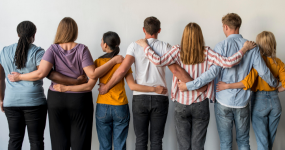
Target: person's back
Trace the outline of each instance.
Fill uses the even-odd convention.
[[[120,81],[105,94],[104,95],[98,94],[97,101],[97,103],[101,104],[116,105],[124,105],[128,104],[128,101],[125,89],[125,86],[124,79],[123,79]],[[114,73],[119,67],[122,64],[117,64],[103,76],[104,77],[99,78],[99,82],[105,84],[109,81]],[[103,65],[108,62],[111,58],[97,58],[99,59],[95,60],[95,66],[98,67],[102,66]],[[132,73],[131,68],[128,72],[128,73]]]
[[[1,110],[6,114],[9,130],[9,140],[8,149],[21,149],[26,129],[27,126],[30,145],[31,149],[44,149],[44,132],[46,120],[47,109],[46,102],[46,98],[44,94],[43,83],[42,79],[38,80],[30,81],[12,82],[8,79],[11,73],[16,71],[22,74],[33,72],[37,69],[45,52],[43,49],[32,44],[35,41],[36,27],[31,21],[24,21],[17,25],[17,31],[19,38],[18,43],[5,47],[0,52],[0,104]]]
[[[135,77],[137,84],[145,85],[150,86],[155,86],[160,85],[166,87],[167,87],[166,83],[165,74],[165,67],[158,67],[151,63],[148,58],[146,58],[144,53],[143,48],[134,42],[132,43],[131,43],[127,50],[127,55],[132,55],[135,59],[135,63],[134,61],[135,67]],[[163,42],[153,38],[147,39],[147,40],[150,46],[157,54],[161,56],[165,53],[171,49],[171,45],[165,42]],[[133,94],[136,95],[148,94],[153,95],[161,95],[154,92],[150,93],[134,91]],[[163,94],[166,96],[169,94]]]
[[[253,66],[254,68],[254,63],[253,63],[256,59],[256,57],[260,57],[259,47],[257,47],[245,54],[243,58],[240,63],[232,68],[225,68],[221,70],[219,77],[216,78],[215,83],[215,84],[220,81],[222,81],[228,83],[238,82],[244,79],[250,71]],[[229,89],[231,90],[227,90],[221,91],[216,93],[216,100],[223,104],[227,106],[239,107],[243,107],[247,105],[251,92],[240,89]],[[240,34],[233,34],[228,37],[228,38],[221,42],[217,44],[214,50],[218,53],[226,57],[232,56],[232,55],[240,50],[243,46],[243,45],[247,40],[243,38]],[[227,95],[227,99],[224,99],[225,95]]]
[[[46,98],[44,94],[43,86],[43,82],[42,80],[34,81],[28,81],[12,82],[8,80],[6,80],[6,88],[5,92],[4,105],[5,107],[14,106],[35,106],[42,105],[46,103]],[[22,74],[31,72],[35,70],[37,70],[37,66],[38,66],[41,60],[41,59],[45,52],[42,48],[38,47],[31,43],[27,52],[27,56],[26,67],[19,69],[17,69],[17,67],[15,63],[14,64],[14,60],[16,49],[18,44],[17,43],[9,46],[3,48],[3,49],[0,53],[0,63],[4,69],[6,78],[8,78],[8,76],[11,72],[16,71]],[[16,92],[17,94],[14,93]]]
[[[50,46],[47,50],[45,56],[44,54],[43,60],[45,60],[53,64],[54,66],[54,70],[68,77],[75,78],[75,79],[79,77],[80,75],[84,75],[85,74],[83,68],[87,66],[93,65],[93,61],[90,53],[88,49],[85,45],[81,44],[78,43],[75,47],[70,50],[65,50],[58,44],[54,44]],[[55,91],[52,86],[57,83],[52,82],[51,87],[50,85],[50,90]],[[68,91],[65,93],[76,93],[78,92],[74,92]]]

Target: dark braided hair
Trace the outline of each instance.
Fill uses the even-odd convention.
[[[32,37],[35,35],[36,31],[36,27],[32,22],[28,21],[22,21],[17,27],[17,32],[19,36],[19,38],[15,54],[14,58],[14,62],[17,67],[17,69],[21,69],[25,67],[26,67],[27,55],[30,44],[31,43],[34,41],[30,41],[31,37]]]
[[[119,35],[115,32],[110,31],[108,32],[107,32],[103,34],[103,38],[102,38],[104,43],[106,43],[112,51],[113,52],[105,54],[102,56],[98,58],[112,58],[117,55],[119,54],[120,50],[119,46],[120,44],[120,39]]]

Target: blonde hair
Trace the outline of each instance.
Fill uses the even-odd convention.
[[[258,34],[256,38],[256,42],[259,47],[261,55],[268,57],[271,57],[276,64],[276,45],[277,45],[274,34],[272,32],[266,31],[264,31],[259,34]]]
[[[60,22],[58,26],[57,31],[54,42],[55,44],[59,44],[64,43],[73,42],[77,39],[78,33],[78,29],[77,24],[73,19],[69,17],[64,17]]]
[[[181,42],[181,50],[180,55],[182,63],[187,65],[191,65],[200,63],[204,62],[205,57],[204,52],[205,48],[204,44],[205,45],[203,36],[202,31],[199,25],[195,23],[189,23],[185,28],[183,34]]]
[[[222,18],[222,23],[229,26],[231,29],[235,29],[240,28],[241,24],[242,24],[242,20],[238,14],[233,13],[229,13]]]

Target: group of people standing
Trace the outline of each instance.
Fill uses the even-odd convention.
[[[162,141],[168,113],[169,102],[165,74],[166,65],[173,74],[171,90],[171,98],[175,104],[175,127],[177,138],[178,150],[203,150],[210,118],[209,101],[214,102],[216,120],[220,141],[220,150],[227,150],[232,149],[232,134],[233,124],[235,124],[237,144],[240,150],[249,150],[249,133],[251,116],[259,150],[268,150],[272,149],[273,144],[282,109],[277,93],[285,90],[285,72],[284,63],[276,57],[276,43],[273,33],[264,30],[257,36],[256,43],[247,41],[238,33],[242,22],[240,17],[234,13],[229,13],[222,18],[223,30],[227,38],[215,46],[214,50],[206,46],[200,26],[196,23],[190,23],[186,25],[182,37],[181,44],[173,46],[157,39],[161,29],[159,20],[154,17],[149,17],[144,20],[143,32],[145,33],[145,38],[132,43],[128,47],[125,59],[119,55],[120,50],[119,46],[121,41],[118,34],[110,31],[103,34],[101,42],[101,49],[106,53],[94,61],[87,46],[75,42],[78,35],[78,28],[76,22],[70,17],[63,18],[59,24],[53,44],[45,51],[33,44],[36,32],[36,27],[31,21],[22,21],[17,28],[19,39],[18,43],[3,48],[0,54],[0,99],[1,109],[6,115],[9,126],[9,150],[21,150],[26,126],[28,131],[29,139],[32,150],[44,150],[43,136],[48,112],[51,142],[53,150],[91,150],[92,126],[94,109],[93,104],[92,90],[98,79],[100,85],[95,112],[97,133],[100,145],[100,150],[122,150],[126,149],[126,141],[128,134],[130,116],[129,107],[124,84],[124,78],[133,92],[132,110],[133,114],[133,122],[136,139],[136,150],[148,150],[148,137],[150,137],[150,150],[162,150]],[[46,77],[52,81],[46,100],[43,88],[43,80]],[[132,76],[131,64],[135,64],[135,80]],[[249,110],[249,102],[251,98],[252,111]],[[277,87],[280,81],[283,86]]]

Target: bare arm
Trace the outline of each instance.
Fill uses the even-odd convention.
[[[115,72],[112,76],[112,77],[108,82],[106,85],[101,85],[99,89],[99,91],[101,95],[106,94],[109,90],[110,89],[115,85],[122,79],[124,78],[130,68],[133,63],[134,63],[135,59],[133,56],[129,55],[127,55],[124,60],[120,66]]]
[[[97,79],[105,75],[112,67],[118,63],[121,63],[123,61],[123,57],[120,55],[118,55],[114,57],[109,61],[103,65],[99,67],[98,66],[95,70],[95,65],[91,65],[83,68],[83,69],[88,77],[92,79]]]
[[[61,74],[62,73],[55,72],[57,71],[52,71],[49,76],[46,77],[56,83],[66,85],[77,85],[85,83],[87,83],[88,79],[85,75],[82,75],[80,76],[76,79],[69,77],[66,76]]]
[[[221,82],[217,83],[216,88],[217,92],[228,89],[234,89],[245,88],[244,84],[241,82],[227,84],[227,83],[219,81]]]
[[[173,74],[175,76],[180,80],[183,82],[187,83],[188,82],[193,81],[193,80],[187,72],[177,64],[176,63],[168,66],[169,69]]]
[[[5,84],[5,73],[3,68],[1,64],[0,65],[0,89],[1,87],[0,92],[0,103],[1,111],[4,112],[3,106],[3,102],[4,98],[6,85]]]
[[[138,85],[140,84],[135,83],[134,79],[131,73],[129,73],[128,75],[127,73],[126,80],[128,84],[128,85],[132,91],[148,92],[155,92],[159,94],[166,94],[167,92],[167,88],[163,87],[164,86],[159,86],[159,85],[155,87],[148,86],[142,85]]]
[[[66,86],[61,84],[57,84],[52,87],[57,91],[62,92],[71,91],[76,92],[87,91],[91,91],[95,85],[97,81],[97,79],[93,80],[95,79],[89,79],[89,81],[87,83],[79,85],[70,86]]]
[[[20,74],[16,72],[12,72],[12,74],[8,75],[9,80],[12,82],[16,82],[21,80],[30,81],[34,81],[42,79],[47,76],[51,69],[53,65],[49,62],[45,60],[41,60],[40,64],[38,68],[39,69],[32,72],[25,74]]]
[[[187,83],[188,82],[193,81],[193,80],[187,72],[177,64],[176,63],[174,64],[168,66],[168,67],[173,74],[175,76],[180,80],[183,82]],[[207,85],[204,86],[196,90],[198,92],[205,92],[203,91],[207,90]]]

